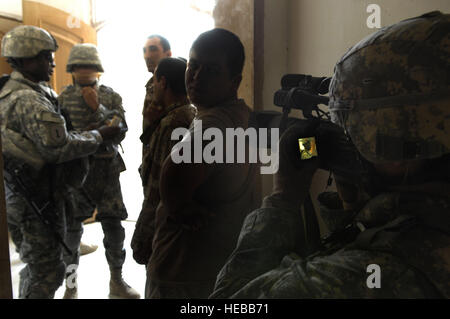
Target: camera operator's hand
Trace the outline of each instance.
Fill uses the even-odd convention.
[[[108,140],[112,139],[118,135],[121,131],[120,127],[118,126],[113,126],[103,125],[97,129],[101,135],[103,139],[104,140]]]
[[[319,165],[317,156],[307,160],[301,160],[299,145],[298,139],[302,137],[311,137],[315,136],[315,131],[319,124],[319,121],[311,121],[299,126],[292,126],[287,129],[280,138],[279,149],[279,170],[274,176],[274,185],[272,194],[276,194],[285,200],[297,205],[301,205],[309,191],[313,176]]]

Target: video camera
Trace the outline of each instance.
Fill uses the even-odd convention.
[[[299,150],[299,155],[302,160],[307,160],[313,157],[318,157],[320,168],[327,170],[353,181],[358,181],[364,170],[357,151],[341,127],[331,122],[329,114],[318,106],[320,105],[328,106],[329,98],[326,96],[331,79],[330,77],[314,77],[310,75],[298,74],[287,74],[281,78],[281,89],[274,93],[274,104],[282,108],[284,112],[264,111],[255,111],[252,117],[256,127],[261,128],[280,128],[280,137],[284,131],[292,125],[309,126],[310,121],[319,121],[314,136],[298,136]],[[288,115],[292,109],[298,109],[302,111],[304,119],[289,117]]]

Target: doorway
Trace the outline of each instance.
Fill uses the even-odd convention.
[[[149,0],[145,1],[135,0],[122,1],[90,0],[90,6],[81,6],[90,12],[81,12],[83,16],[89,16],[91,20],[90,26],[96,29],[96,40],[83,39],[65,42],[73,44],[80,42],[96,42],[105,72],[99,82],[111,87],[121,95],[126,113],[126,117],[129,130],[122,146],[124,151],[123,156],[127,169],[121,176],[122,193],[129,217],[123,224],[126,234],[124,246],[128,253],[123,269],[125,280],[143,296],[145,280],[145,266],[136,264],[132,257],[130,243],[134,228],[134,223],[139,215],[143,198],[141,182],[138,172],[138,167],[141,162],[141,143],[139,139],[142,129],[142,109],[145,93],[145,85],[151,75],[147,70],[143,57],[142,49],[148,36],[152,34],[161,34],[170,41],[173,56],[188,58],[190,46],[199,34],[214,27],[213,11],[216,0]],[[109,275],[102,242],[103,232],[99,223],[86,225],[82,241],[100,246],[97,251],[81,258],[78,270],[79,298],[107,298]],[[79,10],[72,10],[65,0],[36,0],[26,4],[32,6],[47,6],[61,11],[53,16],[54,20],[62,20],[65,24],[74,13],[80,14]],[[24,266],[10,241],[11,271],[15,299],[18,295],[19,272]],[[70,46],[64,50],[65,58],[61,57],[59,65],[63,76],[68,74],[64,71]],[[66,288],[63,284],[56,293],[55,298],[61,298]],[[14,26],[25,23],[25,13],[22,21],[18,18]],[[58,33],[62,36],[57,42],[64,41],[65,29]],[[46,14],[48,25],[52,25],[51,14]],[[45,27],[39,18],[35,23],[28,23]],[[33,13],[42,13],[44,10],[28,10]],[[63,86],[55,83],[54,88],[59,90]],[[88,23],[85,18],[80,24]],[[77,22],[72,27],[77,30]]]
[[[126,137],[122,144],[124,153],[122,155],[128,169],[121,174],[121,181],[123,197],[128,211],[128,219],[134,221],[138,218],[143,198],[140,178],[138,172],[138,168],[141,162],[141,144],[139,137],[142,132],[142,110],[145,93],[145,85],[151,76],[146,67],[143,57],[143,47],[148,36],[154,34],[159,34],[167,38],[171,46],[172,56],[188,58],[190,47],[199,34],[214,27],[214,20],[212,15],[216,0],[177,0],[119,1],[97,0],[94,7],[95,19],[101,23],[97,35],[97,45],[105,72],[102,76],[101,83],[111,87],[121,95],[123,100],[123,106],[126,111],[126,118],[129,129]]]

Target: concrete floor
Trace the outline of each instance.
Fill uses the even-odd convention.
[[[94,244],[98,245],[98,249],[93,253],[87,255],[81,256],[78,271],[78,299],[108,299],[109,289],[109,270],[105,255],[105,251],[103,245],[103,233],[100,223],[93,223],[84,226],[84,231],[82,241],[87,244]],[[123,221],[122,224],[125,229],[126,236],[125,240],[126,258],[123,268],[123,276],[126,282],[140,293],[143,299],[144,293],[146,276],[145,267],[136,263],[133,259],[130,243],[135,226],[135,221]],[[10,242],[11,275],[12,277],[14,298],[18,298],[19,272],[24,266],[15,250],[14,245]],[[57,291],[55,295],[55,299],[61,299],[64,293],[65,287],[63,284]]]

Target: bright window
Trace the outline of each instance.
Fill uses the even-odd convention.
[[[159,34],[167,38],[171,45],[173,57],[181,56],[187,59],[192,42],[196,39],[199,34],[214,27],[212,12],[215,5],[215,0],[148,0],[144,1],[138,0],[119,1],[103,0],[97,0],[94,4],[95,21],[100,22],[104,21],[104,25],[98,32],[98,46],[99,52],[105,72],[101,79],[101,83],[111,87],[122,96],[129,130],[122,145],[125,152],[123,156],[127,169],[121,176],[122,192],[130,220],[137,220],[143,200],[141,182],[138,172],[138,168],[141,162],[141,144],[139,137],[142,132],[142,110],[145,93],[145,85],[152,75],[147,70],[143,57],[143,47],[148,36],[152,34]]]

